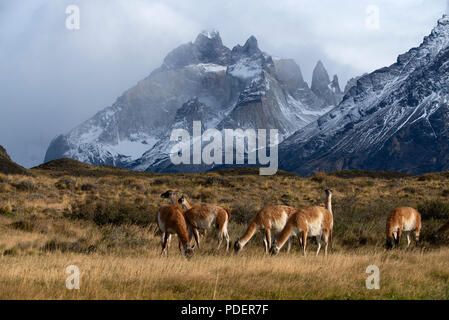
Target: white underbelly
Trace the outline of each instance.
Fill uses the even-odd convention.
[[[165,225],[161,219],[161,214],[158,210],[157,218],[158,222],[158,225],[161,231],[165,233],[166,232]]]
[[[319,217],[321,218],[314,220],[316,221],[310,222],[308,220],[307,224],[308,228],[308,236],[320,236],[322,233],[322,217]]]
[[[271,226],[272,228],[275,232],[279,232],[282,231],[286,224],[288,218],[287,214],[283,214],[281,218],[277,220],[273,221],[272,222]]]
[[[413,231],[415,229],[416,223],[416,217],[414,217],[408,220],[404,220],[403,225],[403,231],[407,232],[409,231]]]

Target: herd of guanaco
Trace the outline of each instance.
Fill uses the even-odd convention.
[[[263,230],[264,234],[263,240],[265,253],[277,254],[287,242],[287,253],[291,247],[291,237],[296,236],[303,251],[303,255],[306,256],[307,239],[314,236],[318,246],[316,256],[320,252],[322,240],[324,244],[324,254],[327,255],[329,242],[332,248],[332,240],[334,223],[332,207],[332,190],[325,190],[326,198],[325,204],[297,209],[292,207],[282,205],[274,206],[266,206],[253,218],[244,234],[235,241],[234,246],[235,253],[241,251],[248,242],[259,229]],[[221,246],[224,238],[226,242],[226,251],[229,250],[230,240],[228,232],[228,226],[231,215],[230,210],[214,205],[191,206],[184,194],[173,190],[167,190],[160,197],[169,199],[171,204],[160,206],[157,213],[157,222],[161,235],[162,255],[167,254],[172,234],[177,234],[180,250],[184,250],[184,254],[189,257],[193,255],[195,245],[191,243],[192,236],[200,250],[200,231],[205,232],[214,228],[218,231],[218,244],[217,251]],[[400,207],[391,211],[387,219],[386,228],[386,248],[391,249],[399,246],[401,235],[405,235],[407,239],[407,247],[411,244],[410,235],[414,235],[415,241],[419,241],[421,226],[421,216],[418,211],[410,207]],[[437,230],[437,235],[449,229],[449,222]],[[279,234],[273,242],[271,234],[272,230]]]

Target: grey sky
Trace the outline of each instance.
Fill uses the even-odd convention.
[[[6,148],[14,160],[27,167],[41,163],[46,149],[52,138],[67,131],[105,107],[110,105],[125,91],[158,67],[167,53],[180,44],[194,40],[199,32],[206,29],[218,29],[224,43],[231,48],[238,43],[242,44],[251,34],[258,38],[261,49],[275,56],[295,59],[309,84],[313,67],[321,59],[331,75],[338,73],[342,88],[349,78],[393,63],[398,55],[419,44],[430,31],[447,8],[447,0],[262,0],[168,0],[162,1],[126,0],[0,0],[0,144]],[[81,29],[75,31],[65,29],[65,9],[71,3],[80,7]],[[380,28],[374,31],[365,26],[366,10],[369,5],[378,5],[380,12]]]

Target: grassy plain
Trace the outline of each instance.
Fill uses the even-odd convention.
[[[449,240],[447,235],[436,239],[431,233],[449,219],[449,174],[441,173],[416,177],[393,173],[352,171],[333,174],[320,174],[307,178],[282,172],[272,177],[260,177],[253,169],[236,169],[200,174],[169,174],[137,173],[106,167],[93,167],[70,161],[62,161],[31,170],[32,176],[0,175],[0,299],[449,299]],[[179,254],[175,237],[168,259],[159,257],[160,239],[155,222],[156,207],[165,202],[159,195],[168,189],[183,191],[194,204],[207,203],[231,208],[232,216],[229,229],[232,241],[243,232],[249,220],[266,204],[285,204],[299,207],[324,203],[324,188],[333,188],[335,228],[333,252],[326,258],[312,256],[315,245],[312,239],[307,258],[302,257],[296,240],[291,255],[283,253],[275,258],[263,255],[261,234],[257,234],[240,255],[215,251],[216,235],[209,232],[204,249],[189,260]],[[385,220],[389,210],[402,204],[418,208],[423,216],[422,242],[409,249],[387,252],[383,249]],[[80,290],[67,290],[65,268],[70,265],[78,266],[81,273]],[[366,269],[371,264],[380,268],[380,290],[366,290]]]

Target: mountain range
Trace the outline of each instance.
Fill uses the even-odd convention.
[[[283,142],[280,147],[280,168],[303,174],[309,174],[315,172],[348,169],[383,170],[398,171],[415,174],[449,170],[449,17],[443,16],[429,36],[425,37],[421,45],[399,56],[396,63],[350,81],[353,85],[348,88],[342,102],[332,110],[298,131]]]
[[[200,33],[194,42],[181,45],[166,56],[162,65],[134,87],[128,90],[111,106],[104,109],[91,118],[65,134],[56,137],[51,143],[45,155],[45,162],[60,158],[70,158],[95,165],[106,164],[144,171],[198,171],[211,169],[203,166],[173,167],[168,156],[173,144],[170,140],[170,133],[177,128],[191,129],[193,121],[201,121],[203,130],[211,128],[245,129],[252,128],[279,129],[280,142],[334,107],[342,97],[337,76],[331,81],[322,63],[318,63],[314,71],[311,89],[304,80],[299,66],[292,60],[273,57],[260,50],[256,38],[251,36],[243,46],[237,45],[231,49],[223,45],[220,35],[217,31]]]
[[[231,49],[224,46],[218,32],[206,32],[199,34],[195,41],[179,46],[167,55],[161,67],[127,91],[112,105],[70,131],[55,138],[47,150],[45,161],[61,158],[70,158],[93,164],[106,164],[144,171],[206,171],[214,168],[210,166],[173,166],[168,156],[174,142],[170,141],[170,132],[177,128],[191,130],[193,121],[200,120],[204,129],[247,128],[278,129],[280,134],[279,155],[279,168],[305,175],[321,171],[332,171],[345,169],[390,170],[418,174],[427,172],[449,170],[449,17],[443,16],[421,45],[399,56],[396,62],[390,66],[353,78],[341,91],[337,75],[331,80],[321,60],[315,67],[310,88],[304,80],[300,68],[293,60],[276,58],[260,50],[256,38],[251,36],[243,46],[238,45]]]

